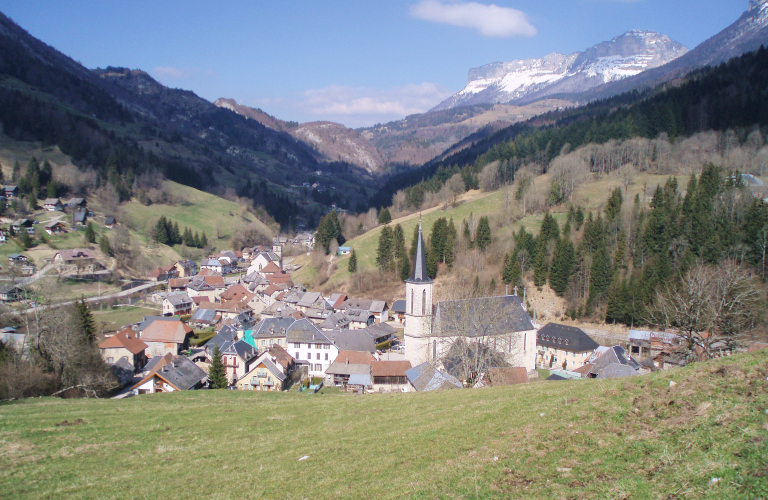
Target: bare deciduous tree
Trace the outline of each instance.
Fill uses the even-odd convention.
[[[508,320],[510,313],[511,299],[507,297],[485,297],[453,300],[440,303],[435,316],[433,334],[438,359],[449,373],[459,378],[466,387],[473,387],[491,367],[526,366],[521,356],[524,339],[524,333],[513,332]]]
[[[636,169],[630,164],[625,164],[617,170],[617,176],[621,181],[625,188],[625,193],[629,192],[628,191],[628,186],[633,183],[637,173]]]
[[[673,328],[681,336],[688,351],[688,359],[711,358],[721,349],[731,349],[737,344],[739,337],[752,329],[764,310],[764,296],[756,280],[747,270],[731,261],[726,261],[716,267],[697,264],[684,275],[677,286],[667,285],[664,289],[657,292],[654,301],[647,311],[649,322],[663,328]]]

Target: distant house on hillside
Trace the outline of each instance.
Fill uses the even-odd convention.
[[[48,198],[43,201],[43,206],[46,211],[62,211],[64,208],[64,206],[59,198]]]
[[[0,302],[5,303],[15,302],[19,300],[23,294],[23,290],[17,286],[13,285],[4,285],[0,287]]]
[[[112,229],[114,227],[118,224],[115,217],[111,216],[107,216],[105,219],[105,225],[108,229]]]
[[[73,225],[80,226],[82,227],[87,225],[88,220],[87,222],[88,217],[87,213],[84,211],[78,211],[73,214]]]
[[[50,235],[57,235],[66,233],[66,229],[64,224],[60,221],[51,221],[45,224],[45,231]]]
[[[5,197],[9,200],[13,199],[18,198],[19,194],[19,190],[17,186],[15,185],[7,185],[3,187]]]
[[[55,266],[61,270],[68,269],[75,269],[82,270],[86,272],[91,272],[100,266],[96,260],[96,256],[92,250],[88,249],[73,249],[69,250],[61,250],[54,255],[53,262]]]

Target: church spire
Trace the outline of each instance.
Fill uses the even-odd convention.
[[[412,275],[409,280],[406,281],[409,283],[432,283],[432,281],[429,277],[427,272],[425,251],[422,230],[421,219],[420,217],[416,255],[416,259]]]

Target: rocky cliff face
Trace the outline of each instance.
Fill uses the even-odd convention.
[[[515,102],[525,102],[556,94],[580,92],[614,81],[636,75],[650,68],[661,66],[685,54],[689,50],[666,36],[646,31],[630,31],[607,42],[603,42],[582,52],[566,55],[554,53],[539,59],[518,60],[510,62],[494,63],[470,70],[468,86],[461,91],[437,106],[434,110],[446,109],[469,104]]]

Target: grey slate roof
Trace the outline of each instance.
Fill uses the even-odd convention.
[[[340,351],[344,350],[374,353],[376,351],[374,340],[368,333],[363,330],[330,330],[323,333]]]
[[[327,337],[323,335],[319,328],[306,319],[296,320],[286,331],[286,338],[288,342],[297,343],[312,343],[331,344]]]
[[[394,302],[392,306],[391,311],[395,313],[403,313],[403,315],[406,311],[406,301],[404,300],[398,300]]]
[[[189,322],[214,322],[217,312],[214,310],[198,308],[193,314]]]
[[[261,321],[254,329],[253,338],[272,338],[280,336],[287,336],[287,330],[296,320],[290,317],[280,317],[278,318],[268,318]]]
[[[432,282],[427,273],[425,249],[423,239],[421,221],[419,227],[416,254],[416,258],[412,275],[407,281],[409,283],[432,283]]]
[[[338,312],[328,316],[319,326],[322,330],[339,330],[350,325],[351,319],[343,312]]]
[[[224,354],[236,355],[246,361],[256,356],[257,350],[245,341],[240,340],[236,342],[229,342],[220,347],[220,351]]]
[[[192,301],[189,297],[186,292],[179,292],[177,293],[170,293],[166,296],[166,300],[167,300],[174,306],[187,305],[192,303]]]
[[[328,375],[341,375],[364,374],[370,374],[371,370],[371,364],[361,364],[351,363],[347,364],[339,361],[334,361],[325,372]]]
[[[397,330],[391,326],[385,323],[375,323],[368,326],[363,330],[371,336],[375,341],[384,337],[388,338],[394,335]]]
[[[640,369],[641,365],[628,355],[625,349],[617,345],[608,348],[600,355],[592,361],[594,365],[590,372],[591,373],[599,376],[603,370],[611,365],[623,365],[636,372]],[[615,368],[611,371],[618,373],[617,369]]]
[[[151,372],[158,363],[162,360],[164,356],[153,356],[143,368],[142,371],[145,372]]]
[[[428,363],[426,362],[406,371],[405,373],[408,380],[415,389],[420,392],[424,391],[463,388],[461,382],[456,378],[447,373],[438,371]]]
[[[600,345],[579,328],[553,323],[549,323],[537,332],[537,345],[539,345],[576,352],[593,351]]]
[[[348,385],[358,385],[368,387],[372,385],[371,375],[364,373],[354,373],[356,374],[351,374],[348,381]]]
[[[207,376],[206,372],[201,369],[190,360],[184,356],[176,356],[172,362],[162,367],[157,373],[181,390],[190,390],[203,381]]]
[[[528,314],[523,308],[519,296],[501,296],[439,302],[435,312],[433,330],[433,336],[446,337],[464,336],[469,337],[502,335],[516,332],[531,331],[534,327]]]

